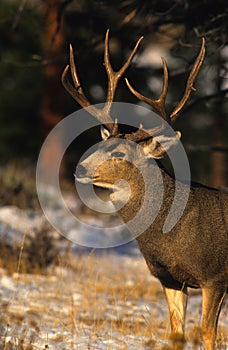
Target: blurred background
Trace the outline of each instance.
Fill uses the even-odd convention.
[[[107,81],[103,63],[103,44],[106,30],[110,27],[110,43],[111,59],[114,69],[118,69],[123,63],[139,37],[144,36],[137,55],[130,67],[125,74],[136,88],[143,94],[151,98],[158,98],[162,84],[162,68],[160,56],[164,56],[168,63],[170,79],[166,110],[171,111],[183,95],[187,77],[200,47],[202,37],[206,38],[206,58],[195,85],[197,91],[193,93],[176,124],[174,129],[182,131],[182,140],[189,158],[193,179],[204,184],[222,187],[228,187],[228,167],[227,163],[228,151],[228,104],[226,99],[228,91],[228,56],[227,27],[228,21],[227,2],[223,0],[214,1],[178,0],[151,1],[127,0],[123,1],[95,0],[2,0],[0,4],[0,120],[0,204],[12,204],[12,197],[20,196],[34,179],[36,163],[40,148],[51,129],[62,119],[80,107],[64,89],[61,83],[61,74],[69,59],[69,43],[73,44],[79,73],[84,90],[91,103],[104,102],[106,97]],[[99,130],[93,130],[80,137],[72,144],[62,162],[62,178],[73,185],[73,173],[77,160],[87,147],[99,140]],[[138,103],[134,96],[130,93],[122,79],[117,90],[115,101]],[[61,147],[61,135],[49,149],[44,160],[44,165],[49,171],[55,154]],[[27,199],[20,198],[20,206],[27,205]],[[30,206],[34,196],[29,199]]]
[[[187,78],[200,48],[202,36],[206,41],[206,58],[195,83],[195,89],[175,124],[175,129],[182,131],[182,141],[188,155],[193,180],[207,185],[228,188],[228,38],[228,9],[226,0],[4,0],[0,0],[0,287],[1,301],[0,334],[5,334],[10,341],[0,348],[33,348],[33,343],[42,336],[42,349],[50,347],[45,342],[61,342],[69,337],[72,346],[72,338],[75,333],[77,345],[81,328],[84,342],[88,334],[89,342],[87,348],[92,347],[90,341],[99,339],[103,345],[113,343],[108,331],[114,330],[115,342],[120,340],[120,346],[127,344],[125,334],[136,330],[138,341],[152,348],[155,344],[139,337],[141,326],[144,334],[149,325],[149,337],[160,334],[160,328],[154,328],[157,318],[145,305],[145,300],[151,300],[156,312],[163,314],[158,292],[153,284],[147,289],[149,277],[144,277],[136,256],[139,252],[134,241],[116,248],[115,253],[133,255],[133,260],[113,260],[110,250],[106,251],[105,260],[92,259],[95,252],[101,253],[102,249],[90,249],[91,236],[96,248],[111,238],[109,228],[116,226],[115,215],[94,213],[80,203],[76,194],[73,174],[78,160],[88,147],[100,141],[99,128],[90,129],[78,137],[68,148],[62,160],[60,176],[61,187],[67,207],[79,219],[77,225],[62,211],[59,195],[46,186],[44,190],[50,210],[60,229],[55,231],[41,212],[36,189],[36,164],[42,144],[51,130],[68,115],[81,108],[64,89],[61,82],[61,75],[69,60],[69,43],[73,45],[79,75],[85,93],[92,104],[104,102],[106,98],[107,78],[103,63],[104,38],[106,30],[110,27],[110,40],[111,62],[116,71],[122,66],[140,36],[144,36],[134,60],[125,75],[136,89],[146,96],[157,100],[160,94],[163,78],[161,56],[165,56],[169,70],[169,89],[167,99],[167,111],[171,112],[183,96]],[[62,149],[62,135],[57,135],[45,150],[42,161],[48,180],[52,179],[56,156]],[[130,92],[123,78],[116,91],[115,102],[140,103]],[[135,302],[124,307],[128,320],[129,308],[136,310],[136,328],[124,323],[125,315],[118,300]],[[16,275],[11,280],[6,276],[2,268],[8,273],[21,272],[44,274],[54,279],[38,279]],[[62,233],[74,229],[77,245],[73,245]],[[196,321],[196,332],[192,337],[195,346],[201,342]],[[116,241],[125,239],[126,233],[123,229],[116,232]],[[95,226],[104,228],[100,235],[92,233]],[[221,333],[219,344],[226,341],[225,333]],[[223,315],[225,331],[227,313],[225,309]],[[56,281],[51,293],[49,287],[51,281]],[[167,336],[167,322],[161,332]],[[147,316],[156,321],[151,323],[144,316],[144,310]],[[51,266],[61,266],[59,270],[50,270]],[[67,271],[64,267],[72,269],[76,277]],[[88,230],[83,226],[84,222],[90,224]],[[115,330],[121,328],[121,338]],[[103,321],[107,318],[108,332]],[[85,259],[80,259],[85,251]],[[191,323],[196,314],[194,310]],[[85,322],[86,328],[79,324]],[[155,330],[151,333],[151,324]],[[23,340],[28,337],[29,343]],[[74,260],[76,253],[79,258]],[[141,303],[137,306],[136,299]]]

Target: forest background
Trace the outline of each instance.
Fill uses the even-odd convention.
[[[69,59],[69,43],[73,43],[80,77],[86,94],[92,103],[104,102],[106,95],[107,80],[103,64],[103,43],[106,30],[110,27],[110,44],[112,65],[117,69],[123,63],[139,36],[144,35],[137,57],[125,75],[142,94],[152,98],[158,98],[162,82],[162,68],[159,56],[164,55],[168,62],[170,77],[167,109],[171,111],[184,92],[187,77],[200,46],[202,37],[206,38],[206,58],[196,82],[196,89],[175,126],[175,130],[181,130],[183,135],[182,141],[188,154],[193,179],[208,185],[228,187],[228,167],[227,163],[228,149],[228,104],[226,99],[228,91],[228,51],[227,32],[228,14],[225,0],[212,1],[164,0],[143,1],[135,0],[116,1],[66,0],[2,0],[0,4],[0,120],[0,159],[1,173],[10,164],[16,164],[17,168],[35,168],[41,146],[51,129],[62,119],[81,107],[66,93],[61,83],[61,74]],[[65,179],[73,181],[72,176],[77,160],[89,145],[99,141],[99,130],[90,130],[71,145],[63,162],[62,174]],[[123,80],[118,88],[115,101],[139,103],[128,90]],[[51,169],[51,163],[56,152],[61,146],[61,140],[56,139],[45,159],[46,167]]]

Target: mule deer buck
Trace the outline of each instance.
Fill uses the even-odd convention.
[[[84,94],[76,69],[72,47],[70,47],[70,65],[65,68],[62,77],[63,85],[77,102],[102,123],[101,132],[103,141],[96,151],[78,165],[76,171],[76,181],[110,189],[110,198],[124,222],[128,223],[139,210],[145,195],[145,187],[143,183],[143,178],[137,167],[139,162],[144,172],[148,174],[149,184],[152,190],[152,206],[148,207],[147,216],[151,215],[153,204],[157,202],[158,167],[162,175],[164,191],[162,205],[155,219],[147,229],[136,238],[140,250],[143,255],[151,273],[160,280],[168,303],[172,333],[184,338],[185,318],[188,294],[188,288],[202,288],[202,333],[206,350],[215,350],[215,343],[218,319],[223,301],[228,290],[228,194],[216,189],[210,188],[200,184],[191,184],[187,203],[182,216],[173,228],[167,234],[162,231],[163,226],[173,200],[175,189],[175,179],[159,164],[159,159],[165,157],[169,150],[175,148],[180,137],[180,131],[172,136],[167,136],[165,124],[172,125],[187,101],[193,88],[193,84],[203,62],[205,53],[205,44],[203,38],[201,48],[189,76],[183,97],[171,114],[167,115],[165,108],[165,103],[168,87],[168,72],[166,62],[162,57],[163,67],[163,87],[159,99],[153,100],[140,94],[126,81],[128,88],[138,99],[150,105],[153,111],[157,114],[166,122],[150,129],[144,129],[142,125],[136,130],[126,133],[121,132],[117,119],[113,121],[111,117],[111,107],[118,81],[125,72],[133,58],[142,39],[138,40],[128,59],[119,71],[114,71],[110,63],[109,44],[109,30],[105,36],[104,63],[108,78],[108,88],[107,99],[103,109],[92,106]],[[122,204],[125,190],[118,183],[118,179],[126,179],[130,188],[130,196],[127,202]],[[67,76],[70,72],[74,87]]]

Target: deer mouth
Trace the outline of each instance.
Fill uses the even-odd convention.
[[[97,176],[89,177],[91,176],[78,176],[78,174],[76,173],[74,174],[75,178],[75,182],[76,181],[82,184],[91,184],[97,187],[108,189],[112,190],[113,188],[113,184],[103,181]]]
[[[76,181],[83,184],[93,184],[93,179],[89,177],[77,177],[74,173],[75,178],[75,182]]]
[[[106,189],[108,189],[112,190],[113,188],[113,184],[112,184],[108,182],[103,181],[100,179],[99,178],[99,177],[94,176],[93,179],[93,184],[94,186]]]

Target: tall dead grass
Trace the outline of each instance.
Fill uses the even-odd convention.
[[[129,349],[127,340],[129,335],[142,338],[141,344],[142,348],[153,349],[161,342],[160,349],[174,349],[172,342],[168,343],[169,331],[168,313],[160,320],[155,317],[153,309],[157,306],[162,312],[166,308],[162,290],[158,282],[150,276],[143,259],[139,257],[129,259],[118,258],[108,252],[104,253],[92,251],[88,254],[83,253],[76,256],[70,252],[64,256],[60,257],[58,266],[52,265],[47,268],[47,272],[45,276],[19,273],[13,274],[13,279],[17,281],[19,288],[24,288],[27,292],[31,285],[41,291],[34,304],[33,294],[25,299],[11,299],[8,305],[1,305],[4,315],[0,322],[11,327],[16,324],[24,324],[36,330],[36,337],[39,338],[39,334],[47,324],[54,329],[61,327],[62,333],[51,339],[52,344],[66,341],[66,334],[72,334],[72,349],[74,349],[74,338],[76,334],[80,340],[80,335],[89,330],[88,347],[92,349],[93,340],[104,337],[112,339],[117,336],[121,349]],[[194,327],[187,331],[187,340],[192,349],[203,349],[202,341],[199,327]],[[33,349],[33,342],[29,342],[26,333],[29,329],[23,328],[17,342],[17,347],[6,348],[10,345],[5,344],[3,349]],[[218,337],[218,350],[227,350],[228,338],[227,332],[220,327]],[[47,336],[47,342],[42,346],[51,346]],[[20,304],[28,311],[23,313]],[[107,345],[107,349],[113,349],[112,345]]]

